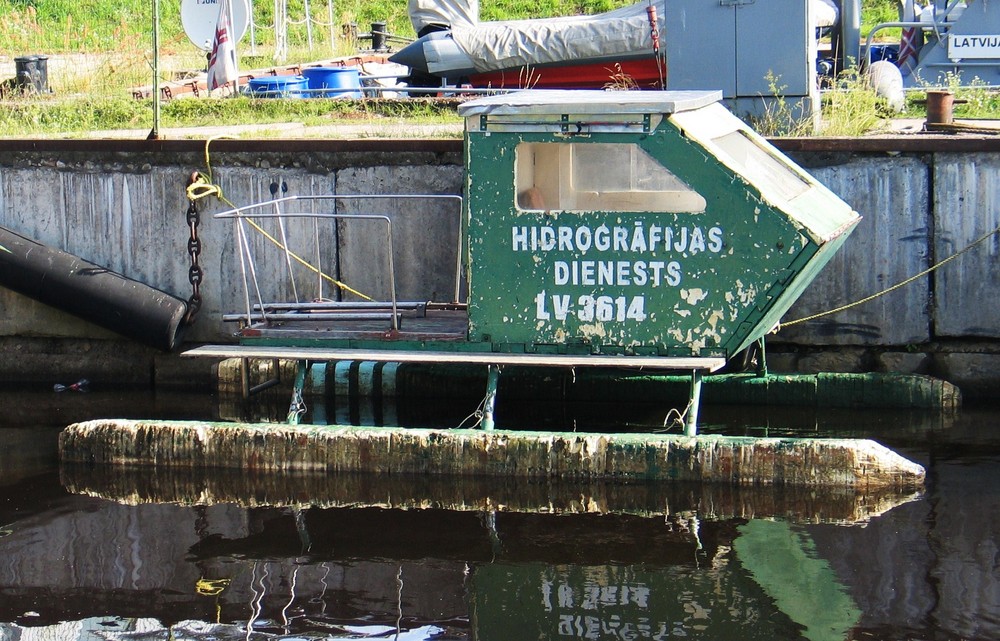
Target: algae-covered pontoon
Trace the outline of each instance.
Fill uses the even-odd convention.
[[[719,92],[526,91],[464,102],[466,172],[464,197],[449,196],[462,219],[460,237],[446,241],[459,248],[452,301],[397,301],[394,275],[401,270],[388,216],[378,214],[378,203],[387,198],[423,199],[414,195],[337,195],[281,198],[219,213],[234,223],[246,290],[246,309],[228,319],[240,321],[239,345],[204,346],[187,352],[191,356],[292,359],[300,363],[290,420],[294,421],[309,361],[453,362],[485,365],[489,370],[484,428],[493,428],[492,408],[501,366],[626,367],[689,372],[692,384],[685,432],[696,432],[701,377],[769,332],[860,220],[856,212],[723,108]],[[385,295],[363,297],[343,284],[334,298],[323,291],[334,279],[322,273],[324,246],[336,226],[366,225],[366,242],[379,237],[386,267]],[[265,271],[262,246],[280,247],[272,259],[288,271]],[[284,275],[285,283],[261,282],[263,273]],[[357,200],[367,201],[373,213],[358,213]]]

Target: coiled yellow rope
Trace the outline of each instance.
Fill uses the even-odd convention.
[[[214,196],[231,208],[238,209],[235,205],[225,197],[220,186],[213,182],[209,148],[211,143],[216,140],[227,136],[207,138],[205,145],[205,158],[206,172],[196,172],[186,190],[187,198],[193,202],[210,196]],[[372,301],[373,299],[323,272],[290,250],[283,244],[268,233],[259,225],[251,219],[246,218],[247,223],[268,240],[309,270],[341,289],[357,296],[367,301]]]

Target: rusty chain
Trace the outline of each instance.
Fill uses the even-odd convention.
[[[188,301],[188,310],[184,320],[185,324],[189,325],[193,323],[200,309],[202,301],[200,293],[200,287],[204,274],[203,270],[200,265],[200,255],[202,248],[201,241],[198,236],[198,227],[200,223],[200,215],[195,200],[189,198],[189,205],[186,215],[187,224],[190,230],[190,236],[186,246],[190,260],[190,265],[188,273],[188,280],[192,287],[192,293]],[[199,175],[194,174],[189,184],[193,184]]]

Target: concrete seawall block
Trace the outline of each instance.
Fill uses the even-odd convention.
[[[938,355],[934,358],[943,375],[960,387],[968,398],[983,401],[995,402],[997,386],[1000,385],[1000,354],[984,353],[951,353]]]

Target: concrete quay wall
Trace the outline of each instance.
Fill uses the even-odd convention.
[[[190,295],[186,185],[193,171],[209,172],[229,202],[241,206],[284,195],[355,194],[461,195],[464,181],[460,140],[256,141],[215,140],[207,148],[204,141],[7,141],[0,141],[0,225],[185,299]],[[921,272],[1000,226],[1000,141],[988,138],[912,136],[869,140],[785,139],[775,142],[863,215],[862,224],[785,318],[798,319],[867,297]],[[785,326],[768,338],[768,363],[772,372],[887,371],[936,375],[959,385],[968,398],[986,395],[1000,380],[999,236],[994,235],[934,272],[873,301],[828,316]],[[49,380],[55,371],[64,379],[80,374],[140,384],[206,381],[209,373],[0,287],[0,381]],[[343,202],[337,213],[376,213],[392,220],[398,297],[404,300],[451,300],[454,289],[460,217],[455,201],[421,198],[396,201]],[[232,223],[211,216],[230,207],[213,197],[199,203],[203,304],[197,320],[184,336],[187,342],[228,341],[235,327],[222,322],[221,315],[244,310],[244,293]],[[324,267],[353,288],[382,295],[389,291],[380,231],[341,222],[317,233],[331,250]],[[286,267],[274,260],[257,275],[261,283],[279,280],[268,276]]]

